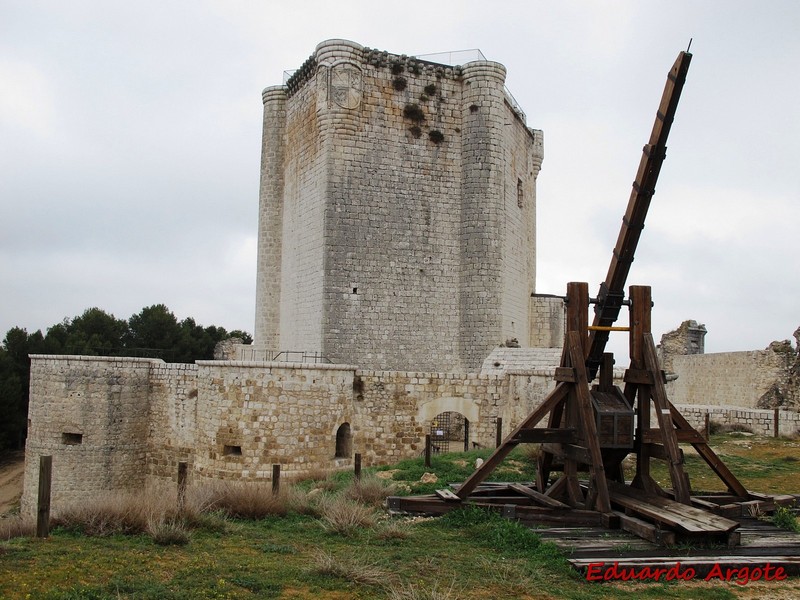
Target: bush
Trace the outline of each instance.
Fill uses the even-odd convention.
[[[795,532],[800,532],[800,524],[798,524],[796,516],[791,509],[783,506],[777,506],[771,520],[774,525],[779,528]]]

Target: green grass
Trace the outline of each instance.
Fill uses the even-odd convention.
[[[570,565],[559,550],[532,531],[493,512],[471,507],[436,519],[390,519],[377,508],[375,524],[351,528],[345,537],[327,526],[319,515],[291,512],[251,521],[208,512],[194,521],[187,545],[159,545],[147,534],[88,537],[75,530],[56,529],[46,542],[21,537],[0,543],[0,599],[182,600],[280,598],[305,599],[330,599],[445,600],[494,598],[521,599],[571,598],[576,599],[699,598],[734,599],[748,590],[721,583],[588,584]],[[434,456],[432,468],[425,468],[419,458],[376,470],[395,470],[392,480],[419,493],[462,480],[473,471],[476,457],[486,458],[491,451]],[[493,480],[533,480],[533,467],[516,451],[494,475]],[[347,497],[352,474],[340,473],[326,478],[323,494]],[[755,458],[792,469],[797,464],[780,456],[779,441],[774,441]],[[436,484],[419,484],[424,472],[434,472],[439,479]],[[796,454],[796,448],[787,446],[783,456]],[[784,472],[772,470],[776,480],[786,476]],[[317,484],[306,481],[302,488],[312,490]],[[757,462],[749,465],[749,470],[760,473]]]

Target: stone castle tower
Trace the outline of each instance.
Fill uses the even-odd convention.
[[[285,85],[265,88],[259,224],[255,344],[258,349],[318,351],[331,361],[372,369],[438,371],[475,371],[493,348],[513,337],[526,346],[531,338],[531,296],[534,291],[536,179],[543,159],[543,133],[526,127],[525,118],[504,89],[506,69],[499,63],[481,60],[454,67],[365,48],[348,40],[328,40],[318,45],[315,52]]]

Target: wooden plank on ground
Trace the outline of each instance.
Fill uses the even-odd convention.
[[[675,533],[671,531],[664,530],[657,526],[621,512],[615,511],[620,521],[620,526],[623,530],[634,534],[644,539],[659,545],[674,545],[676,540]]]
[[[664,497],[649,495],[637,489],[611,482],[610,488],[613,492],[613,499],[619,502],[622,497],[626,497],[634,499],[641,503],[649,505],[666,516],[677,518],[679,527],[692,527],[694,531],[705,531],[709,533],[720,532],[729,532],[739,527],[739,523],[712,513],[690,506],[682,504]]]

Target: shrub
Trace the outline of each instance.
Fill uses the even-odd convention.
[[[429,131],[429,138],[432,142],[436,144],[440,144],[444,139],[444,135],[441,131],[435,130]]]
[[[421,123],[425,120],[425,116],[424,112],[421,107],[417,104],[406,104],[403,110],[403,116],[417,124]]]
[[[392,82],[393,88],[397,91],[402,91],[406,89],[407,85],[407,80],[403,77],[398,76],[394,78]]]
[[[353,535],[362,529],[372,527],[376,521],[376,516],[373,509],[342,496],[328,496],[320,499],[319,506],[321,522],[324,529],[329,532],[347,536]]]
[[[800,532],[800,524],[798,524],[796,516],[791,509],[783,506],[777,506],[771,520],[774,525],[779,528],[795,532]]]

